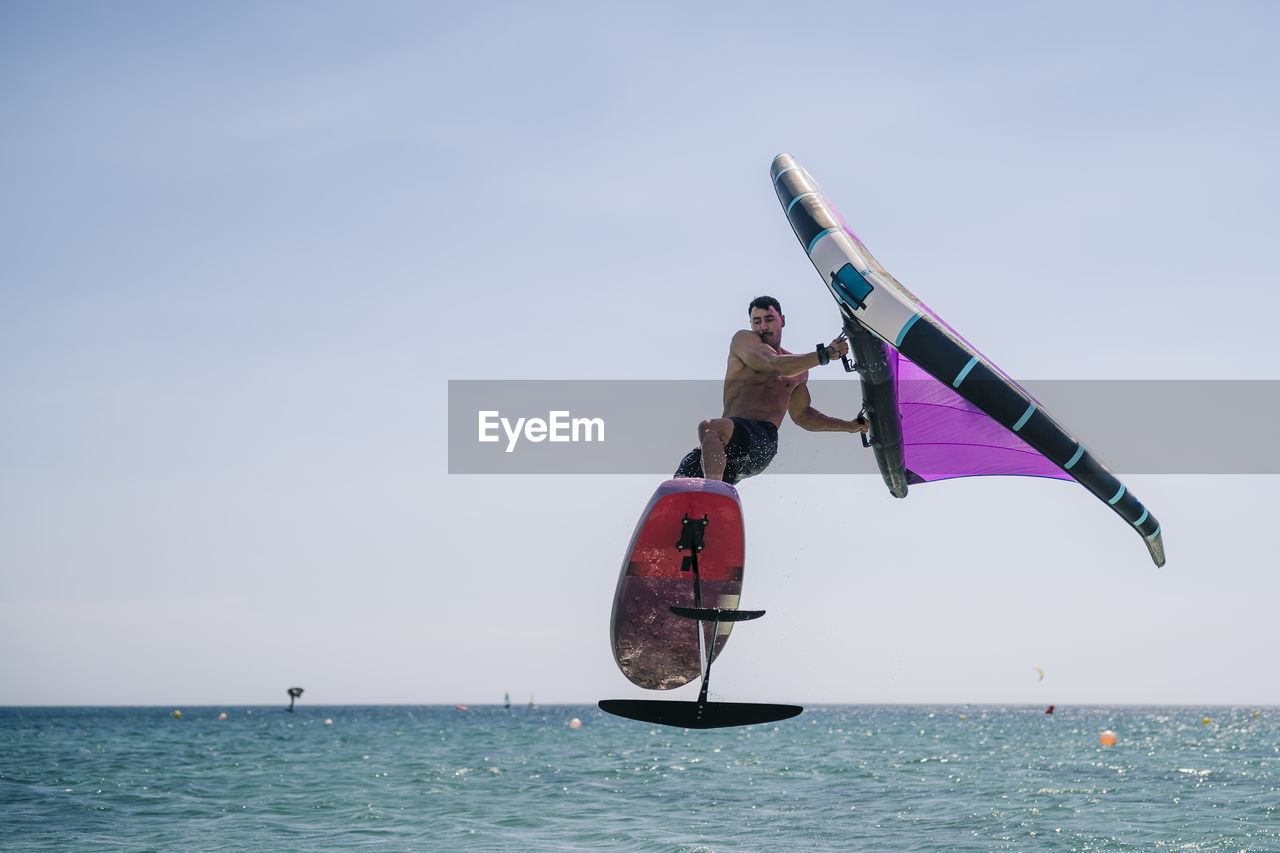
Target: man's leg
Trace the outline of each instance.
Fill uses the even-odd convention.
[[[735,423],[729,418],[703,420],[698,427],[699,440],[701,445],[703,474],[706,479],[722,480],[727,462],[725,448],[733,434]]]

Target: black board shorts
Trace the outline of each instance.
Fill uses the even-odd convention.
[[[725,448],[727,462],[722,480],[733,485],[748,477],[761,473],[770,463],[776,454],[778,445],[777,441],[778,427],[771,422],[732,417],[734,428],[732,435]],[[675,477],[703,477],[701,448],[699,446],[685,456],[674,474]]]

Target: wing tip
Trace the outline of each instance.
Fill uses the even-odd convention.
[[[1148,538],[1144,537],[1148,549],[1156,567],[1164,567],[1166,560],[1163,543],[1161,534],[1158,530],[1155,534]]]

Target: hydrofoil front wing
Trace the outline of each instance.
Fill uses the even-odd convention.
[[[599,701],[598,706],[607,713],[634,720],[688,729],[705,729],[751,725],[778,721],[797,716],[804,710],[801,706],[782,704],[661,700],[636,700],[617,699]]]

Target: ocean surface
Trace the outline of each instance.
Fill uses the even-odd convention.
[[[592,706],[500,707],[311,707],[300,704],[294,713],[269,707],[173,708],[0,708],[0,849],[42,851],[638,850],[645,851],[799,850],[1081,850],[1280,851],[1280,708],[1176,707],[1056,708],[961,706],[815,706],[790,721],[738,729],[687,731],[613,718]],[[1099,743],[1104,729],[1115,732],[1115,746]]]

